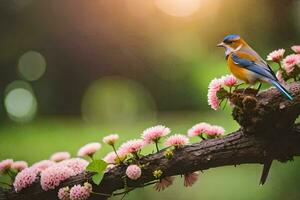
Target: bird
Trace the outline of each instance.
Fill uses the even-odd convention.
[[[241,80],[250,85],[254,85],[258,82],[260,83],[258,89],[259,90],[261,86],[261,83],[265,82],[270,84],[276,87],[288,100],[292,101],[293,98],[290,92],[283,86],[279,82],[274,72],[268,64],[262,59],[260,55],[247,44],[245,40],[241,38],[238,34],[231,34],[224,37],[223,41],[216,46],[225,48],[225,57],[230,71],[237,79]],[[268,157],[267,157],[264,163],[263,169],[260,180],[260,185],[264,185],[267,179],[268,175],[273,159]]]
[[[261,86],[261,83],[265,82],[270,84],[276,87],[288,100],[292,101],[293,99],[291,94],[285,87],[281,85],[276,76],[274,72],[271,68],[267,63],[267,62],[262,59],[259,54],[248,45],[245,40],[241,38],[238,34],[231,34],[224,37],[223,41],[216,46],[225,48],[225,59],[226,57],[228,67],[231,72],[237,79],[241,80],[250,85],[254,85],[258,82],[260,83],[258,89],[259,90]]]

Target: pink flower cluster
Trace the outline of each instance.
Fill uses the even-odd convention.
[[[35,182],[37,178],[39,173],[47,169],[51,166],[55,165],[56,164],[52,161],[46,160],[42,160],[32,165],[31,167],[27,168],[27,163],[24,161],[18,161],[12,164],[12,168],[14,168],[20,171],[16,176],[13,185],[16,192],[20,192],[23,189],[29,186]],[[23,171],[22,169],[23,167]]]
[[[71,156],[69,152],[57,152],[53,154],[50,158],[51,161],[58,162],[65,160],[70,158]]]
[[[2,160],[0,163],[0,173],[4,172],[6,170],[10,169],[13,163],[13,160],[11,159],[5,159],[7,160]]]
[[[283,60],[283,67],[286,71],[289,74],[293,72],[295,68],[299,68],[300,66],[300,54],[293,54],[286,56]]]
[[[225,131],[223,127],[209,124],[207,123],[202,122],[195,125],[191,128],[188,131],[188,136],[191,137],[198,136],[202,136],[202,134],[206,134],[208,137],[212,138],[217,137],[223,135]]]
[[[179,147],[185,145],[189,143],[189,138],[188,138],[184,135],[179,134],[175,134],[166,139],[165,144],[166,146],[170,146]]]
[[[199,123],[195,125],[191,128],[188,131],[188,136],[190,137],[199,136],[203,134],[204,133],[210,132],[209,131],[211,127],[211,125],[207,123],[201,122],[203,123]]]
[[[91,156],[97,152],[101,147],[101,144],[96,142],[92,143],[87,144],[80,148],[77,154],[80,157]]]
[[[295,45],[290,48],[295,52],[295,53],[300,54],[300,45]]]
[[[119,135],[117,134],[113,134],[109,135],[103,138],[103,142],[109,145],[114,145],[117,140],[119,139]]]
[[[69,187],[60,188],[58,192],[58,199],[61,200],[85,200],[89,198],[90,194],[92,191],[92,185],[88,183],[85,183],[84,186],[78,185],[74,185],[70,191]]]
[[[18,173],[15,178],[13,185],[16,192],[20,192],[23,189],[29,186],[35,182],[38,176],[36,175],[38,175],[37,171],[33,168],[25,168],[25,169]]]
[[[117,163],[116,162],[117,156],[115,152],[113,151],[111,152],[109,152],[103,159],[106,163],[113,164]]]
[[[66,166],[72,169],[74,173],[74,175],[80,174],[80,173],[84,172],[84,171],[88,165],[89,163],[85,160],[81,158],[70,158],[72,159],[68,159],[58,163],[57,165],[58,165]]]
[[[220,91],[223,86],[232,87],[236,85],[237,83],[237,79],[232,75],[225,75],[227,76],[222,76],[222,77],[218,79],[216,78],[211,81],[208,87],[208,103],[211,107],[212,109],[217,110],[220,106],[220,100],[218,96],[218,92]]]
[[[283,59],[283,56],[285,52],[285,49],[277,49],[279,50],[274,50],[274,51],[268,54],[267,59],[268,61],[279,62]]]
[[[126,173],[127,177],[133,180],[137,180],[141,175],[142,172],[140,167],[136,165],[129,165],[126,170]]]
[[[74,185],[70,190],[70,200],[85,200],[89,198],[90,196],[91,191],[92,193],[92,185],[88,183],[85,183],[84,186],[78,185]]]
[[[72,176],[82,173],[86,168],[88,164],[86,160],[79,158],[74,158],[70,159],[64,160],[63,161],[56,163],[52,161],[46,160],[41,161],[36,163],[30,167],[25,169],[18,173],[14,182],[14,187],[17,192],[29,186],[35,181],[40,172],[41,177],[40,181],[42,188],[45,190],[53,189],[58,186],[60,182]],[[19,165],[23,164],[25,163],[19,163]]]
[[[134,140],[130,140],[124,143],[120,146],[119,151],[125,153],[123,154],[135,153],[139,152],[146,144],[142,139],[132,139]]]
[[[28,167],[28,163],[24,161],[15,161],[11,166],[11,168],[17,170],[17,171],[21,171]]]
[[[62,165],[54,165],[50,167],[41,172],[41,177],[40,182],[43,190],[47,191],[48,190],[53,189],[56,187],[63,181],[74,175],[74,171],[70,168],[66,166]]]
[[[224,75],[226,76],[222,76],[221,79],[224,85],[228,87],[232,87],[236,85],[237,83],[237,79],[232,75]]]
[[[157,142],[159,141],[159,139],[167,135],[171,132],[169,128],[162,125],[156,125],[158,126],[151,127],[143,131],[142,137],[146,143]]]
[[[55,163],[55,162],[48,160],[44,160],[40,161],[32,165],[31,168],[35,169],[37,172],[41,172],[49,167],[54,165]]]
[[[58,199],[61,200],[70,200],[70,189],[67,185],[67,187],[60,188],[58,192]]]
[[[216,110],[218,109],[220,105],[220,101],[217,95],[217,92],[221,89],[222,83],[221,79],[215,79],[217,78],[213,79],[210,83],[208,87],[208,104],[210,105],[212,109]]]
[[[273,61],[279,64],[279,69],[276,74],[277,79],[282,83],[284,83],[291,78],[292,78],[297,81],[297,78],[300,72],[300,45],[295,45],[290,48],[295,52],[295,54],[291,54],[287,56],[284,58],[285,49],[279,49],[272,52],[267,56],[267,60],[269,61]]]

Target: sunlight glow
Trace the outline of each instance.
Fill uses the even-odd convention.
[[[167,14],[174,16],[180,17],[184,17],[189,16],[195,13],[199,8],[201,4],[201,0],[155,0],[155,3],[159,9],[160,9]]]

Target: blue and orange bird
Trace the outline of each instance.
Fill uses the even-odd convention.
[[[266,82],[274,86],[289,100],[293,100],[293,98],[289,91],[280,84],[274,73],[268,64],[260,57],[258,53],[251,48],[240,36],[235,34],[232,34],[225,37],[223,41],[216,46],[225,48],[225,54],[227,62],[229,69],[235,77],[243,81],[248,84],[253,85],[258,82],[260,83],[259,88],[260,88],[262,82]],[[263,170],[260,181],[260,184],[263,185],[266,181],[272,163],[272,159],[267,159],[264,164]]]
[[[260,57],[258,53],[251,48],[240,36],[235,34],[232,34],[225,37],[223,41],[216,46],[225,48],[225,54],[227,62],[229,69],[235,77],[243,81],[248,84],[253,85],[258,82],[260,83],[259,88],[260,88],[262,82],[268,83],[274,86],[289,100],[293,100],[293,98],[289,91],[280,84],[274,73],[268,64]]]

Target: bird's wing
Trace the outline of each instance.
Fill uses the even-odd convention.
[[[256,63],[270,71],[274,76],[275,78],[276,76],[275,74],[271,68],[264,59],[260,58],[262,57],[248,45],[247,46],[242,48],[240,51],[241,52],[246,53],[244,54],[252,55],[255,60]]]
[[[274,73],[271,68],[267,65],[267,66],[264,64],[258,61],[255,57],[248,54],[243,53],[239,52],[236,52],[232,53],[232,59],[234,63],[253,72],[258,74],[266,78],[273,80],[277,80],[277,79]]]

